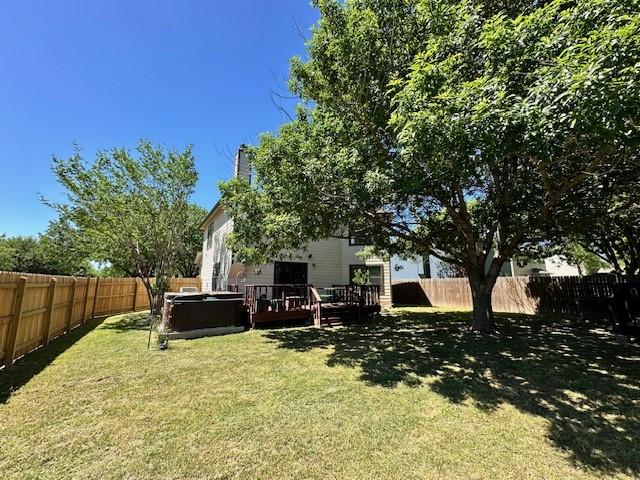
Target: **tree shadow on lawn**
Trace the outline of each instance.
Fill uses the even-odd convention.
[[[57,357],[102,323],[106,317],[98,317],[89,320],[85,323],[71,330],[68,334],[59,336],[53,340],[47,345],[27,354],[20,359],[8,370],[0,371],[0,404],[6,403],[13,392],[21,387],[47,367]]]
[[[344,365],[362,369],[362,380],[370,384],[392,388],[401,383],[413,386],[426,385],[455,404],[471,399],[479,409],[492,411],[507,402],[524,412],[543,417],[549,421],[549,438],[557,447],[570,453],[577,464],[603,472],[622,472],[635,476],[640,474],[640,350],[637,346],[618,344],[611,335],[567,322],[554,323],[523,315],[498,315],[499,335],[479,337],[468,330],[471,320],[468,313],[418,313],[402,312],[368,324],[335,329],[308,329],[266,332],[267,337],[279,343],[280,347],[302,352],[317,348],[331,348],[328,366]]]
[[[104,323],[101,328],[109,330],[114,330],[119,333],[122,333],[132,331],[149,330],[149,311],[144,311],[142,312],[120,314],[118,319],[116,320]]]

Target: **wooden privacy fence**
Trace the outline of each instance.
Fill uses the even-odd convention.
[[[540,313],[562,313],[595,318],[607,316],[609,304],[615,286],[626,281],[613,275],[595,275],[586,277],[499,277],[493,291],[492,304],[494,311],[498,312],[531,314]],[[411,304],[453,307],[472,310],[471,292],[467,278],[447,278],[445,279],[419,279],[412,281],[398,281],[393,284],[393,300],[395,304]]]
[[[57,276],[8,272],[0,272],[0,365],[10,367],[15,359],[41,346],[46,346],[53,338],[67,333],[72,329],[93,317],[148,309],[149,304],[147,294],[141,280],[137,278],[97,278]],[[182,287],[200,287],[200,278],[171,278],[170,289],[177,292]]]

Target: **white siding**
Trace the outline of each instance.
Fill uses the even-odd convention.
[[[212,215],[208,222],[204,225],[201,273],[203,291],[226,289],[228,284],[238,284],[242,292],[243,285],[258,284],[274,284],[274,263],[257,266],[245,266],[232,262],[232,252],[224,245],[225,237],[233,229],[233,221],[220,209]],[[391,306],[391,277],[390,262],[379,258],[373,258],[363,261],[355,255],[363,246],[350,246],[347,239],[335,239],[331,238],[310,243],[308,248],[283,261],[302,262],[308,264],[308,282],[317,287],[326,287],[350,283],[349,274],[349,265],[381,266],[383,282],[381,290],[381,302],[383,306]],[[220,263],[220,272],[218,284],[212,285],[213,268],[216,263]],[[213,240],[211,248],[207,248],[207,229],[213,223]]]
[[[560,256],[556,255],[545,259],[539,262],[529,262],[521,267],[516,260],[505,262],[500,273],[501,276],[527,276],[536,274],[536,270],[554,276],[577,276],[579,273],[577,267],[570,265]],[[394,280],[417,279],[422,269],[421,264],[422,260],[419,256],[416,260],[404,260],[394,257],[393,263],[405,267],[401,271],[393,273]],[[446,265],[444,262],[431,255],[429,258],[431,278],[442,278],[441,266]]]
[[[349,265],[358,265],[380,266],[382,270],[383,284],[381,292],[381,302],[383,306],[391,306],[391,286],[390,263],[378,258],[374,258],[363,261],[355,255],[363,246],[350,246],[347,240],[341,239],[326,239],[321,241],[311,242],[306,250],[300,251],[291,257],[282,261],[308,263],[308,282],[317,287],[330,287],[334,285],[349,284]],[[241,290],[243,285],[260,284],[274,284],[274,263],[257,266],[250,265],[243,268],[247,281],[239,283]],[[236,274],[241,267],[236,264],[231,269],[232,276],[228,283],[235,283]]]
[[[374,257],[364,260],[355,255],[364,248],[362,245],[349,245],[348,240],[339,240],[342,244],[343,281],[344,285],[350,283],[349,274],[349,265],[356,265],[380,266],[382,270],[382,276],[383,280],[381,290],[381,304],[386,307],[390,307],[392,302],[391,293],[391,266],[390,262],[378,257]]]
[[[550,273],[551,276],[579,276],[579,271],[577,267],[568,263],[563,257],[558,255],[555,255],[545,259],[545,270]]]
[[[211,221],[204,226],[202,264],[200,273],[203,291],[226,290],[230,272],[232,256],[230,250],[225,247],[225,235],[231,231],[233,223],[225,212],[221,211],[212,217],[213,225],[213,239],[211,248],[207,248],[207,231]],[[220,267],[217,286],[212,284],[213,268],[216,263],[219,263]]]

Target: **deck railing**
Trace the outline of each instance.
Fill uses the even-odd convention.
[[[262,285],[245,285],[245,302],[249,308],[250,313],[261,313],[269,311],[278,312],[292,311],[306,309],[310,309],[311,298],[310,289],[312,286],[308,284],[266,284]]]
[[[312,318],[317,326],[321,326],[324,317],[329,318],[330,314],[336,315],[347,314],[359,319],[364,315],[368,315],[373,309],[380,306],[379,286],[373,285],[340,285],[324,288],[315,288],[310,284],[263,284],[261,285],[245,285],[244,290],[244,301],[249,311],[252,323],[291,319],[296,318]]]
[[[351,312],[350,315],[355,315],[359,321],[363,315],[369,315],[370,307],[379,308],[380,305],[379,286],[373,285],[334,285],[333,287],[316,289],[311,287],[312,298],[311,299],[311,306],[313,313],[314,324],[318,327],[322,326],[324,318],[330,316],[332,311],[335,316],[337,310],[339,312],[345,308]]]
[[[376,285],[335,285],[330,289],[323,289],[327,292],[331,292],[327,296],[330,302],[343,303],[350,305],[369,306],[380,305],[380,287]]]

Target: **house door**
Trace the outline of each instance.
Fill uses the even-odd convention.
[[[308,281],[308,264],[299,262],[274,262],[274,284],[306,284]]]

